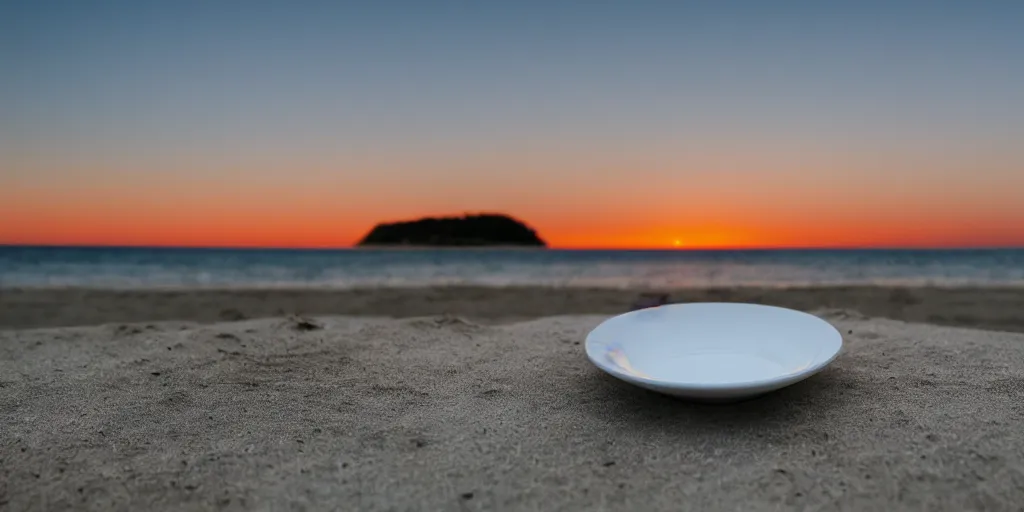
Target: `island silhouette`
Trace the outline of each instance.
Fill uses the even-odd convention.
[[[546,247],[546,243],[533,229],[523,222],[505,214],[488,213],[457,216],[427,217],[413,220],[383,223],[378,224],[358,242],[356,246],[424,246],[447,247],[501,246]]]

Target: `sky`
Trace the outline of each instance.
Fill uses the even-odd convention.
[[[381,0],[371,2],[283,1],[8,0],[0,3],[0,232],[2,244],[350,247],[377,222],[469,212],[504,212],[526,221],[556,248],[891,247],[1024,246],[1024,1],[680,1],[520,0],[513,2]]]

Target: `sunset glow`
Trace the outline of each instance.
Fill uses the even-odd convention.
[[[1024,8],[962,5],[919,10],[851,3],[844,5],[728,9],[715,3],[670,2],[568,7],[536,2],[487,3],[450,11],[411,1],[401,9],[341,2],[313,7],[235,10],[209,3],[184,1],[146,7],[133,1],[45,10],[30,2],[0,10],[0,29],[16,43],[0,46],[0,146],[0,244],[261,247],[349,247],[378,222],[485,211],[509,214],[530,224],[554,248],[1004,247],[1024,245],[1024,40],[1018,27]]]
[[[858,219],[829,214],[799,222],[783,219],[753,219],[737,216],[729,222],[717,222],[703,225],[686,221],[687,213],[680,214],[676,223],[640,212],[612,224],[583,225],[572,219],[549,218],[522,216],[555,248],[583,249],[588,248],[683,249],[841,247],[1006,247],[1022,245],[1021,228],[1012,219],[975,217],[929,221],[910,218],[903,221],[878,218]],[[1,209],[3,218],[22,220],[0,226],[0,240],[6,244],[49,245],[115,245],[148,246],[339,248],[351,246],[370,229],[375,218],[392,219],[386,210],[361,212],[357,216],[347,211],[276,208],[270,212],[255,208],[231,211],[197,208],[182,210],[155,207],[124,211],[114,208],[64,206],[50,209],[32,208],[28,214],[6,203]],[[441,215],[460,212],[427,212],[423,214]]]
[[[161,165],[156,173],[131,172],[147,163],[115,160],[87,168],[50,161],[46,154],[28,155],[15,163],[21,169],[0,191],[0,244],[258,247],[349,247],[379,222],[468,212],[501,211],[529,223],[554,248],[668,248],[691,249],[799,247],[952,247],[1024,245],[1024,205],[1017,193],[1024,188],[1024,173],[1012,174],[1011,165],[994,159],[988,166],[991,178],[982,179],[975,171],[978,160],[951,145],[925,162],[908,163],[907,155],[870,156],[805,152],[796,164],[798,149],[779,144],[771,151],[737,140],[734,155],[681,147],[677,157],[670,148],[642,147],[636,155],[604,155],[597,148],[589,155],[552,155],[540,161],[531,153],[503,152],[485,156],[440,155],[432,159],[409,157],[401,161],[388,157],[336,160],[337,173],[323,162],[312,160],[285,167],[226,156],[228,167],[242,169],[213,181],[201,159]],[[603,174],[579,181],[596,159]],[[487,168],[489,173],[470,174],[458,169]],[[64,174],[62,181],[44,178]]]

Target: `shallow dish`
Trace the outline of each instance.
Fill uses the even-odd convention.
[[[746,399],[788,386],[817,373],[836,358],[842,346],[842,335],[831,324],[816,316],[786,308],[744,303],[683,303],[641,309],[607,319],[588,334],[585,345],[588,358],[600,369],[619,379],[654,391],[687,398],[708,401],[730,401]]]

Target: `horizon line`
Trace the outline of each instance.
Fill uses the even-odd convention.
[[[414,245],[400,246],[361,246],[357,245],[335,246],[279,246],[237,245],[216,246],[212,245],[156,245],[134,244],[24,244],[0,242],[0,248],[77,249],[157,249],[180,250],[220,250],[253,251],[265,250],[280,251],[383,251],[428,250],[454,251],[465,250],[552,251],[566,252],[579,251],[685,252],[798,251],[918,251],[941,250],[945,251],[968,250],[1024,250],[1024,245],[998,246],[981,245],[889,246],[743,246],[697,247],[564,247],[552,246],[544,247],[505,245],[485,246],[418,246]]]

